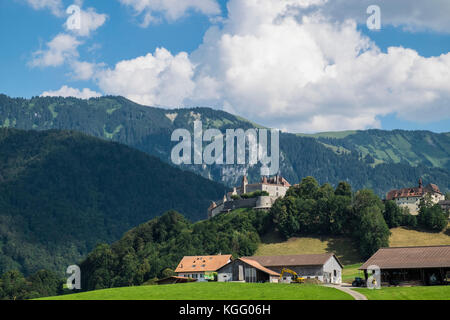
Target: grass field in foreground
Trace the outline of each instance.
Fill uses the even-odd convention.
[[[431,286],[427,287],[423,286],[416,287],[392,287],[382,288],[378,290],[374,290],[359,288],[353,289],[363,294],[370,300],[450,300],[450,286]]]
[[[44,300],[352,300],[353,298],[349,295],[336,289],[315,285],[278,284],[228,283],[222,283],[212,282],[210,283],[195,283],[168,285],[131,287],[108,289],[68,295],[48,298]]]

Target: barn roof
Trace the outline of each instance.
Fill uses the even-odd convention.
[[[232,255],[216,255],[212,256],[185,256],[180,262],[175,271],[176,273],[185,272],[210,272],[215,271],[230,262]]]
[[[323,265],[333,256],[342,267],[342,265],[339,260],[334,253],[326,253],[324,254],[313,254],[291,255],[269,256],[259,256],[245,257],[248,259],[254,260],[258,262],[262,265],[266,267],[278,267],[301,266],[310,266]]]
[[[258,262],[254,260],[247,258],[241,258],[239,260],[244,261],[242,262],[246,263],[255,268],[270,275],[276,276],[280,276],[280,274],[263,266]]]
[[[450,267],[450,245],[444,246],[401,247],[387,248],[381,248],[370,258],[361,266],[360,270],[367,270],[368,266],[375,265],[383,269],[402,269],[425,268],[429,268]]]

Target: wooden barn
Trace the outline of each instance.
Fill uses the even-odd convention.
[[[448,284],[450,277],[450,246],[446,246],[403,247],[385,248],[380,249],[359,269],[364,271],[366,279],[370,276],[368,269],[371,266],[379,266],[381,273],[381,286],[394,285],[435,285]]]
[[[287,268],[297,273],[298,277],[303,277],[307,279],[313,279],[325,283],[341,284],[343,266],[332,252],[326,254],[283,255],[281,256],[256,256],[240,258],[224,266],[218,270],[218,281],[234,281],[257,282],[278,282],[283,269]],[[292,282],[292,274],[285,274],[281,280],[283,282]]]
[[[235,260],[224,266],[218,270],[218,282],[224,282],[237,281],[253,283],[270,282],[278,282],[280,274],[261,265],[256,261],[245,258],[240,258]]]

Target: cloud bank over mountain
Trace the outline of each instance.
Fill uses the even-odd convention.
[[[105,94],[122,95],[140,104],[170,107],[193,106],[214,106],[263,124],[292,132],[306,132],[373,128],[380,127],[380,117],[394,113],[400,119],[418,122],[430,122],[450,118],[450,52],[436,57],[423,57],[417,51],[401,47],[391,47],[384,53],[370,38],[359,32],[358,23],[365,23],[368,1],[314,0],[230,0],[227,5],[227,16],[211,26],[204,36],[203,43],[193,52],[172,52],[162,47],[142,56],[120,61],[113,67],[78,60],[76,49],[80,36],[69,35],[74,41],[66,41],[62,50],[53,49],[53,41],[48,44],[48,50],[39,54],[41,64],[45,64],[47,53],[56,56],[52,61],[72,60],[73,76],[82,79],[92,79]],[[424,29],[436,31],[448,30],[450,6],[446,1],[436,0],[412,5],[410,1],[381,1],[383,23],[399,26],[412,31]],[[119,0],[122,4],[129,6],[139,15],[161,16],[169,22],[178,19],[192,10],[211,16],[221,13],[218,4],[212,0],[193,0],[177,6],[171,1]]]

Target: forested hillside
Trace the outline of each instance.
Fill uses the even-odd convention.
[[[356,189],[371,188],[380,196],[384,196],[389,189],[416,185],[419,177],[423,178],[425,184],[433,182],[444,191],[450,190],[450,135],[416,131],[395,131],[369,130],[362,131],[335,133],[302,136],[285,133],[281,134],[281,174],[293,183],[309,175],[314,176],[321,183],[329,182],[335,186],[341,181],[349,181]],[[207,108],[182,109],[170,110],[141,106],[121,97],[105,97],[83,100],[72,98],[52,98],[14,99],[0,94],[0,125],[4,127],[36,130],[57,129],[75,130],[94,136],[123,143],[157,157],[170,164],[170,153],[175,143],[170,141],[171,133],[178,128],[192,129],[194,120],[198,119],[202,121],[205,128],[217,128],[223,131],[229,128],[240,128],[245,129],[259,126],[246,120],[228,113]],[[192,165],[183,167],[203,176],[230,186],[236,185],[246,170],[252,181],[259,179],[259,168],[244,166],[210,166]]]
[[[196,220],[203,219],[211,200],[219,198],[224,195],[224,186],[191,173],[182,171],[162,162],[157,158],[123,145],[98,139],[74,132],[58,131],[23,131],[12,129],[0,129],[0,273],[12,269],[18,269],[27,275],[43,268],[63,273],[68,265],[76,263],[99,243],[115,241],[126,231],[172,208],[181,212],[189,219]]]
[[[308,137],[313,137],[325,145],[331,148],[342,152],[355,151],[360,153],[360,155],[367,163],[375,165],[382,163],[407,163],[414,166],[422,164],[429,167],[434,167],[450,169],[450,133],[435,134],[428,131],[411,131],[395,130],[391,131],[377,130],[368,130],[366,131],[356,131],[323,133],[311,135],[301,135]]]

